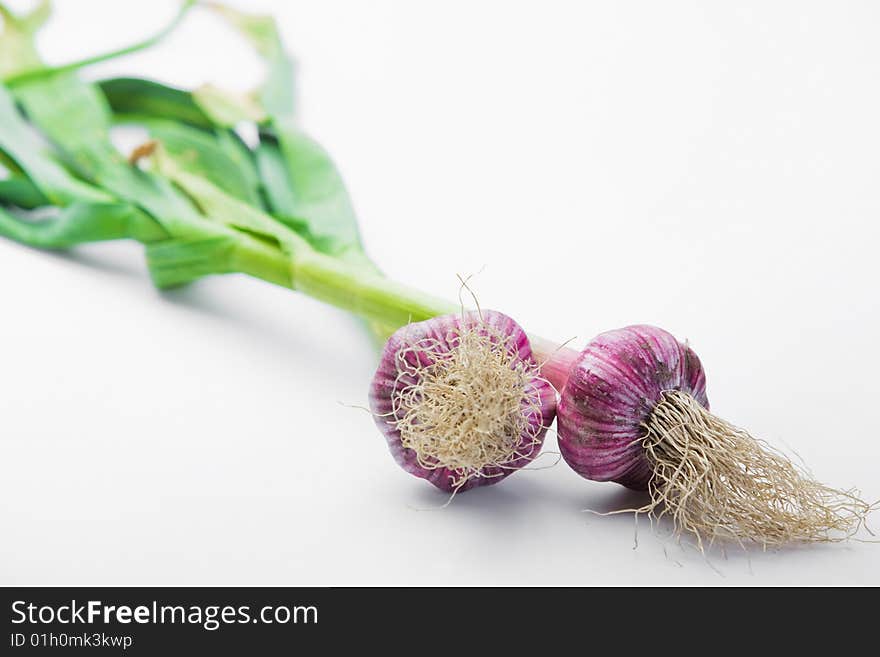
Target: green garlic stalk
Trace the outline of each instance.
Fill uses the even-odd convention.
[[[328,155],[297,127],[292,105],[291,66],[272,21],[215,7],[247,36],[268,61],[270,73],[258,99],[244,99],[209,87],[190,93],[146,81],[118,80],[96,85],[79,80],[74,70],[84,62],[53,68],[41,67],[30,39],[41,21],[8,17],[6,31],[16,36],[21,70],[8,66],[5,85],[0,90],[0,149],[11,166],[19,201],[24,187],[35,200],[47,200],[59,209],[53,218],[35,223],[7,209],[0,209],[0,234],[42,248],[67,248],[83,242],[128,238],[144,242],[150,274],[158,287],[180,286],[209,274],[241,272],[303,293],[367,319],[375,336],[384,339],[400,326],[459,310],[459,306],[384,278],[365,254],[351,204],[340,177]],[[133,121],[146,126],[162,142],[155,154],[155,171],[143,171],[118,152],[109,138],[114,123]],[[258,120],[262,139],[256,150],[256,171],[243,166],[250,154],[231,128],[242,120]],[[202,164],[223,161],[236,169],[193,167],[192,152],[202,153]],[[157,36],[130,48],[83,61],[89,63],[157,43]],[[267,207],[261,207],[253,185],[262,175]],[[59,152],[48,151],[32,127],[39,130]],[[13,205],[12,185],[8,185],[4,202]],[[539,340],[547,353],[556,351],[555,344]],[[239,180],[250,181],[250,186],[235,188]],[[284,184],[265,185],[273,176]],[[22,107],[31,124],[15,108]],[[172,23],[178,23],[189,2]]]

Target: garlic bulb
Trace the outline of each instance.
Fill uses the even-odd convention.
[[[666,390],[682,390],[708,409],[703,368],[696,354],[665,331],[651,326],[632,326],[606,332],[593,339],[581,353],[570,372],[558,407],[559,446],[564,459],[577,472],[586,478],[598,481],[613,481],[634,489],[646,490],[653,471],[641,442],[645,432],[644,425]]]
[[[655,519],[670,515],[675,536],[686,533],[695,538],[700,550],[718,540],[774,547],[791,542],[842,541],[863,528],[866,516],[876,507],[860,499],[857,491],[834,489],[814,480],[812,476],[770,445],[709,412],[703,367],[693,351],[664,330],[649,326],[634,326],[601,334],[589,343],[571,368],[558,408],[559,447],[566,462],[583,477],[600,481],[615,481],[631,488],[649,490],[650,501],[632,512],[645,513]]]
[[[456,492],[497,482],[531,462],[539,454],[548,425],[552,424],[556,406],[556,391],[540,374],[526,334],[516,322],[495,310],[445,315],[402,327],[387,341],[371,386],[370,405],[377,425],[385,436],[394,458],[407,472],[425,479],[445,491]]]

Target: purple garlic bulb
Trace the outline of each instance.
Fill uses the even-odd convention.
[[[539,454],[547,428],[553,422],[556,406],[556,391],[541,375],[525,331],[509,317],[493,310],[446,315],[402,327],[388,339],[371,386],[370,405],[377,425],[385,436],[394,458],[407,472],[425,479],[444,491],[457,492],[481,485],[494,484],[532,461]]]
[[[670,517],[674,534],[688,533],[701,550],[717,541],[729,541],[741,546],[751,542],[765,548],[796,542],[840,541],[853,536],[865,526],[867,516],[879,506],[862,500],[855,491],[836,489],[820,482],[784,454],[708,410],[703,367],[693,351],[662,329],[642,325],[606,332],[593,339],[573,363],[558,406],[559,449],[567,463],[583,477],[600,481],[614,481],[631,488],[649,491],[650,501],[633,512],[648,514],[651,518]]]
[[[614,481],[630,488],[646,490],[654,472],[642,444],[646,433],[645,426],[665,391],[679,391],[689,395],[704,408],[708,409],[703,368],[696,354],[668,332],[652,326],[637,325],[601,333],[589,343],[575,362],[562,392],[558,410],[559,448],[566,462],[577,472],[586,478],[598,481]]]

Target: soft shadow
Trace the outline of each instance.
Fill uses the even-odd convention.
[[[233,297],[217,293],[209,286],[197,281],[185,286],[164,290],[155,290],[161,299],[176,306],[214,318],[240,331],[250,339],[280,348],[282,352],[299,358],[304,357],[326,369],[331,365],[343,365],[338,347],[326,341],[303,339],[296,326],[285,320],[285,315],[277,312],[277,307],[270,303],[250,304],[233,303]],[[369,354],[372,345],[369,338],[355,319],[340,312],[337,321],[351,325],[351,342],[364,344],[347,345],[345,349]],[[291,292],[280,297],[282,303],[291,302],[295,293]],[[260,285],[254,281],[243,281],[247,284]]]
[[[650,495],[645,491],[638,491],[619,486],[606,486],[607,492],[594,491],[587,504],[581,507],[597,513],[606,513],[629,509],[639,508],[650,502]]]
[[[223,295],[211,286],[211,277],[176,288],[159,290],[153,287],[142,257],[133,257],[133,250],[141,247],[132,243],[115,242],[111,244],[80,245],[75,248],[60,250],[48,250],[22,245],[43,257],[49,257],[141,283],[145,300],[151,294],[170,304],[217,319],[253,339],[278,349],[299,359],[305,358],[326,368],[328,363],[342,365],[338,349],[327,342],[304,339],[283,316],[279,319],[278,304],[248,304],[234,303],[235,295]],[[350,325],[351,343],[347,345],[347,350],[368,354],[376,348],[359,321],[341,312],[337,321]],[[290,300],[294,294],[281,295],[282,303]],[[248,284],[261,285],[256,281],[244,281]],[[233,274],[223,278],[233,278]],[[263,289],[258,294],[266,294]]]
[[[509,533],[525,526],[522,521],[529,513],[534,513],[534,502],[539,501],[546,502],[552,500],[552,489],[535,479],[522,478],[516,481],[503,481],[496,484],[472,489],[456,495],[450,500],[450,494],[431,487],[417,486],[407,504],[415,512],[465,517],[494,533]]]
[[[808,543],[791,544],[775,548],[764,549],[756,544],[747,544],[741,545],[729,542],[723,545],[717,544],[706,550],[707,557],[714,559],[720,559],[729,564],[745,564],[752,568],[755,563],[778,559],[814,559],[819,555],[823,556],[833,551],[843,550],[852,551],[856,545],[849,541],[844,542]]]
[[[852,551],[855,547],[852,542],[791,544],[767,550],[755,543],[740,544],[733,541],[719,541],[701,546],[691,534],[674,535],[674,525],[670,516],[664,514],[658,519],[651,519],[645,514],[636,515],[623,510],[640,508],[650,501],[648,492],[619,488],[607,492],[595,491],[585,509],[592,522],[615,523],[620,527],[631,527],[634,550],[661,548],[669,564],[678,567],[697,567],[708,568],[722,578],[728,575],[755,574],[755,569],[778,559],[812,561],[818,557],[823,558],[832,550]],[[657,513],[662,513],[662,507]]]
[[[55,259],[71,263],[113,275],[140,279],[149,284],[149,279],[144,267],[135,265],[136,261],[130,258],[130,254],[121,254],[117,251],[104,250],[98,253],[85,246],[67,250],[46,250],[21,243],[22,247],[29,249],[43,257],[48,256]]]
[[[504,485],[511,482],[499,482],[499,484],[479,487],[452,496],[451,494],[432,487],[417,486],[408,504],[416,511],[466,513],[470,514],[487,512],[495,514],[499,511],[516,511],[525,499],[535,497],[525,489],[533,487],[528,482],[519,482],[518,486]]]

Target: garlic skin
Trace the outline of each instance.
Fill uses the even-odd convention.
[[[394,459],[407,472],[428,481],[442,490],[457,493],[475,487],[497,483],[530,462],[539,454],[547,429],[554,419],[556,408],[556,390],[539,375],[527,334],[513,319],[497,311],[483,310],[479,312],[443,315],[402,327],[391,336],[384,347],[370,390],[370,405],[376,424],[385,437]],[[410,409],[401,405],[401,394],[404,389],[418,383],[414,370],[425,371],[441,358],[450,355],[460,345],[463,331],[475,331],[501,350],[512,366],[526,372],[525,384],[519,392],[530,400],[520,405],[522,431],[507,438],[515,447],[511,458],[500,463],[492,462],[478,469],[451,468],[431,458],[420,457],[415,450],[403,444],[400,419]],[[432,346],[428,353],[412,347],[425,344]],[[478,378],[473,382],[479,388]]]
[[[663,391],[678,390],[690,395],[705,408],[709,407],[705,389],[705,374],[699,359],[691,349],[664,330],[649,325],[635,325],[599,334],[587,345],[573,365],[558,406],[558,442],[563,458],[580,476],[597,481],[613,481],[633,489],[646,490],[653,473],[642,444],[647,431],[643,425],[649,418]]]

